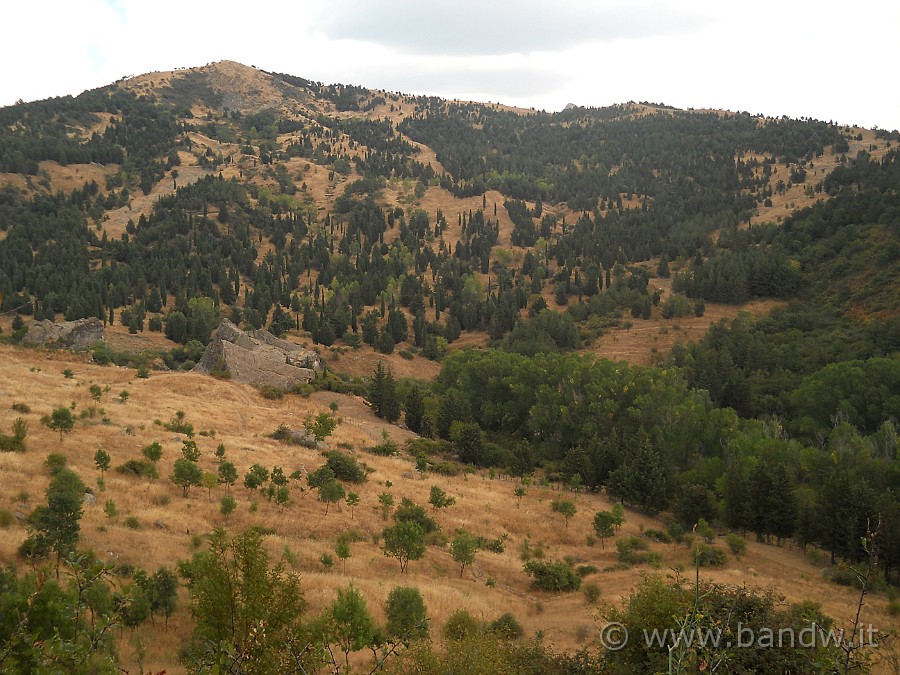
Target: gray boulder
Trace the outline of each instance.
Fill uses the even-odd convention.
[[[225,318],[215,332],[202,357],[193,370],[197,372],[208,373],[215,371],[227,371],[233,380],[258,386],[273,386],[286,389],[311,382],[315,377],[316,372],[324,369],[317,354],[298,345],[279,338],[264,330],[244,331]]]
[[[24,343],[52,346],[75,350],[86,350],[96,343],[105,340],[103,323],[98,318],[91,318],[57,323],[47,320],[32,321],[26,334],[23,339]]]

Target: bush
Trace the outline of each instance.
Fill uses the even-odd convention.
[[[427,515],[426,509],[407,498],[403,498],[400,505],[396,510],[394,516],[396,522],[413,522],[419,525],[426,535],[441,530],[436,521]]]
[[[479,623],[471,614],[468,610],[463,609],[459,609],[449,617],[442,630],[443,637],[447,640],[463,640],[476,635],[480,632],[481,627]]]
[[[284,394],[284,390],[280,388],[268,385],[267,385],[260,388],[260,392],[263,398],[270,400],[278,400],[283,398]]]
[[[183,434],[191,438],[194,436],[194,428],[192,424],[185,422],[185,412],[178,410],[170,422],[163,425],[164,429],[177,433]]]
[[[664,531],[648,528],[642,532],[642,536],[648,540],[660,543],[671,543],[671,537]]]
[[[698,542],[694,550],[693,557],[693,563],[702,567],[720,567],[726,564],[728,559],[726,552],[722,549],[713,545]]]
[[[388,439],[374,446],[365,448],[366,451],[379,456],[393,456],[397,454],[399,449],[396,443]]]
[[[139,477],[158,478],[158,472],[156,466],[152,462],[145,460],[138,460],[132,459],[119,466],[115,469],[117,473]]]
[[[50,453],[45,460],[44,465],[51,475],[55,475],[65,467],[67,463],[67,458],[63,455],[59,453]]]
[[[30,408],[27,404],[18,402],[12,405],[11,409],[15,411],[23,414],[27,414],[31,412]]]
[[[731,553],[737,557],[739,557],[745,553],[747,544],[745,538],[733,533],[729,533],[726,537],[726,542]]]
[[[900,616],[900,601],[896,600],[888,602],[887,609],[887,614],[893,617]]]
[[[842,564],[827,569],[823,572],[823,576],[828,580],[838,585],[851,587],[861,589],[861,582],[855,573],[847,566]],[[870,578],[868,589],[871,592],[878,592],[886,589],[886,584],[884,579],[880,572]]]
[[[599,587],[596,583],[590,582],[585,584],[582,590],[586,601],[590,604],[596,603],[601,598],[601,591]]]
[[[491,622],[488,628],[490,632],[498,635],[506,639],[516,639],[521,638],[524,634],[524,630],[513,614],[507,612]]]
[[[649,546],[646,540],[637,536],[631,536],[622,538],[616,541],[617,555],[617,559],[621,562],[628,565],[647,564],[654,566],[658,565],[661,560],[660,554],[649,550]]]
[[[366,481],[366,472],[359,464],[355,458],[345,453],[336,450],[325,452],[326,460],[326,465],[334,472],[335,478],[349,482],[360,483]]]
[[[581,583],[581,578],[568,563],[559,560],[553,561],[530,560],[524,564],[524,570],[532,579],[532,588],[552,592],[567,592],[579,590]]]
[[[584,564],[586,565],[581,565],[576,568],[576,572],[579,576],[583,578],[589,575],[594,574],[598,572],[598,568],[594,565],[590,564]]]
[[[128,528],[134,530],[140,530],[141,526],[140,522],[137,517],[133,516],[128,516],[124,521],[124,525]]]
[[[6,509],[0,509],[0,528],[4,529],[9,527],[14,521],[14,517],[12,513]]]

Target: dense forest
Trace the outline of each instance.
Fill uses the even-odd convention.
[[[657,109],[643,115],[636,104],[528,114],[425,97],[402,99],[410,114],[399,124],[363,115],[396,99],[366,90],[272,74],[285,92],[326,102],[342,115],[225,110],[194,118],[189,104],[219,100],[205,78],[187,78],[155,98],[112,86],[80,95],[0,108],[0,172],[22,174],[32,189],[0,186],[0,311],[16,315],[9,341],[20,341],[30,320],[96,318],[166,335],[177,346],[159,356],[171,368],[193,363],[222,318],[277,334],[309,335],[314,344],[420,355],[442,363],[435,382],[400,382],[385,389],[383,370],[364,383],[327,374],[315,386],[364,393],[376,413],[421,435],[414,449],[436,463],[448,460],[607,494],[649,514],[667,513],[687,531],[701,520],[766,542],[819,546],[835,560],[868,560],[865,538],[879,522],[877,567],[887,583],[900,582],[900,305],[900,154],[894,148],[876,160],[866,150],[848,157],[848,131],[827,122]],[[758,297],[785,301],[765,318],[744,315],[714,323],[699,342],[677,345],[650,367],[598,359],[584,349],[611,327],[661,317],[702,316],[705,303],[741,304]],[[207,175],[160,198],[119,237],[107,236],[103,217],[164,180],[176,181],[181,152],[193,154]],[[96,163],[111,167],[104,186],[93,180],[67,192],[50,190],[39,163],[49,160],[65,165]],[[787,188],[788,176],[818,200],[778,222],[753,223],[755,211]],[[301,176],[289,174],[285,163],[297,158],[328,170],[330,185],[344,185],[330,209],[318,209]],[[458,198],[482,197],[481,207],[448,214],[421,209],[416,199],[438,186]],[[496,656],[519,667],[529,658],[545,658],[546,672],[583,672],[564,656],[508,649]],[[413,195],[405,207],[383,199],[389,181],[406,181]],[[242,161],[269,184],[224,177],[219,169]],[[241,148],[226,155],[196,148],[196,134]],[[487,349],[453,349],[462,333],[487,334]],[[512,223],[510,250],[500,248],[500,208]],[[26,595],[15,578],[0,575],[0,583],[16,598]],[[842,156],[838,169],[819,175],[825,154]],[[424,161],[419,143],[434,151],[443,171]],[[212,560],[198,557],[184,573],[190,578]],[[650,282],[656,278],[672,280],[667,297]],[[95,359],[129,359],[97,348]],[[487,203],[488,189],[503,195],[502,203]],[[247,555],[261,555],[251,537]]]

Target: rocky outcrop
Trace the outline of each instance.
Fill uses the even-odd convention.
[[[261,386],[273,386],[287,389],[297,385],[307,384],[314,379],[316,372],[322,370],[322,364],[317,354],[288,341],[277,338],[267,331],[257,330],[244,332],[226,318],[216,331],[194,371],[203,373],[226,372],[236,381]]]
[[[26,334],[22,341],[30,344],[50,345],[74,350],[84,350],[105,339],[103,323],[98,319],[92,318],[57,323],[47,320],[32,321]]]

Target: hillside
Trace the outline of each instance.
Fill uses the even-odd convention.
[[[127,669],[177,672],[205,649],[219,661],[254,648],[214,630],[200,616],[196,570],[207,564],[214,529],[261,540],[271,564],[299,574],[307,607],[290,636],[251,625],[249,641],[270,639],[308,666],[338,644],[341,622],[324,612],[352,581],[381,626],[389,590],[401,583],[420,588],[431,619],[431,638],[394,661],[398,672],[421,672],[460,650],[512,659],[484,672],[619,672],[659,669],[658,655],[599,649],[596,631],[646,601],[667,620],[688,610],[694,555],[711,557],[700,577],[725,586],[707,587],[711,613],[730,602],[771,612],[770,621],[853,621],[859,597],[850,567],[872,566],[863,621],[888,629],[896,622],[900,545],[900,165],[899,134],[822,122],[633,102],[553,113],[322,83],[224,61],[197,68],[139,75],[79,95],[0,108],[0,474],[0,557],[13,567],[0,578],[14,608],[0,617],[10,629],[37,586],[55,593],[53,547],[67,531],[48,520],[57,483],[83,490],[63,462],[93,491],[79,529],[56,552],[89,551],[116,567],[110,592],[88,583],[92,606],[76,610],[75,643],[100,630],[97,646],[113,641]],[[238,384],[222,364],[209,376],[191,372],[224,317],[248,330],[260,328],[317,352],[326,369],[312,383],[287,390]],[[107,338],[81,354],[21,344],[32,321],[100,318]],[[428,515],[441,526],[406,572],[382,551],[396,518],[431,530]],[[371,470],[363,483],[315,471],[327,460],[301,432],[305,425]],[[522,567],[526,559],[560,562],[553,574],[570,579],[580,568],[587,593],[536,591]],[[162,585],[178,564],[178,607],[166,627],[146,576],[163,566]],[[778,652],[726,653],[750,671],[803,669]],[[441,628],[460,606],[473,614],[465,649],[442,648]],[[593,514],[626,505],[625,524],[602,542]],[[384,635],[376,631],[351,651],[356,665],[368,664]],[[461,570],[450,545],[470,546],[479,537],[475,563]],[[39,641],[27,637],[0,657],[29,659]],[[427,508],[433,485],[456,498],[449,508]],[[894,653],[887,644],[875,669],[890,673]],[[106,636],[106,619],[113,614],[129,628]],[[141,592],[155,603],[152,618],[140,614]],[[359,492],[357,507],[339,498],[341,491]],[[527,639],[503,643],[519,623]],[[653,569],[675,580],[643,581]],[[336,553],[350,543],[346,571]],[[838,663],[827,649],[810,657]]]
[[[0,502],[3,512],[26,513],[40,503],[50,475],[41,465],[49,453],[58,453],[92,487],[97,503],[85,506],[80,547],[124,568],[156,569],[191,557],[201,536],[222,525],[235,532],[257,524],[271,532],[265,543],[275,560],[287,555],[291,569],[300,573],[310,616],[333,602],[336,588],[351,582],[360,589],[377,617],[389,590],[397,584],[415,585],[422,591],[435,632],[461,606],[485,621],[511,611],[529,635],[540,630],[554,647],[571,651],[590,641],[596,630],[596,608],[580,594],[554,594],[531,590],[519,556],[526,541],[552,559],[567,556],[602,571],[585,578],[599,587],[603,602],[616,604],[650,567],[617,565],[615,545],[586,545],[594,512],[611,507],[607,498],[586,493],[565,495],[575,501],[578,511],[566,528],[549,503],[562,495],[549,487],[530,486],[519,504],[513,496],[514,483],[490,478],[486,469],[451,478],[430,471],[419,477],[411,457],[383,458],[364,451],[382,440],[383,431],[400,444],[412,435],[376,418],[354,397],[323,393],[304,399],[265,400],[251,387],[191,374],[155,373],[143,380],[130,369],[92,365],[62,353],[0,347],[3,402],[29,405],[27,451],[0,454],[0,471],[5,487]],[[329,509],[312,494],[301,493],[306,481],[291,481],[291,503],[282,508],[239,483],[229,490],[238,503],[236,513],[223,518],[218,509],[226,488],[194,488],[186,495],[168,479],[185,437],[162,428],[181,409],[197,431],[203,471],[216,471],[215,449],[220,442],[242,478],[252,464],[312,472],[324,462],[318,451],[283,444],[267,437],[282,423],[298,428],[306,415],[328,412],[331,403],[342,420],[328,446],[347,449],[373,470],[364,484],[348,487],[360,493],[360,505],[351,510],[345,503]],[[433,514],[448,537],[459,527],[489,538],[507,535],[504,553],[479,552],[474,565],[462,577],[445,546],[429,546],[424,560],[411,562],[408,574],[401,574],[396,560],[385,557],[373,541],[387,524],[378,511],[378,494],[386,492],[427,505],[430,486],[439,485],[456,499],[456,504]],[[815,601],[842,625],[848,623],[855,610],[857,592],[822,581],[827,558],[790,547],[749,542],[744,556],[730,559],[724,567],[701,572],[705,578],[725,583],[770,589],[790,602]],[[144,670],[178,672],[177,651],[191,624],[184,590],[167,629],[160,620],[139,629],[145,650]],[[131,460],[142,460],[141,448],[155,440],[164,447],[157,480],[122,475],[115,469]],[[38,421],[58,405],[71,405],[79,421],[63,441]],[[690,569],[689,550],[684,546],[650,545],[661,557],[657,570]],[[26,534],[24,523],[15,522],[0,529],[0,559],[9,564]],[[617,539],[664,527],[660,521],[629,510]],[[877,626],[890,627],[884,595],[868,600],[864,619]],[[125,668],[135,667],[135,633],[129,631],[116,638]],[[334,554],[335,539],[348,530],[355,533],[345,572]],[[94,454],[100,446],[110,454],[112,469],[105,473],[105,488],[99,488]],[[0,427],[6,429],[19,414],[3,405]],[[319,559],[326,552],[337,560],[333,569],[325,571]],[[95,401],[88,390],[93,383],[108,391]],[[103,511],[108,499],[115,504],[117,515],[111,518]],[[130,392],[125,404],[118,399],[121,390]]]

